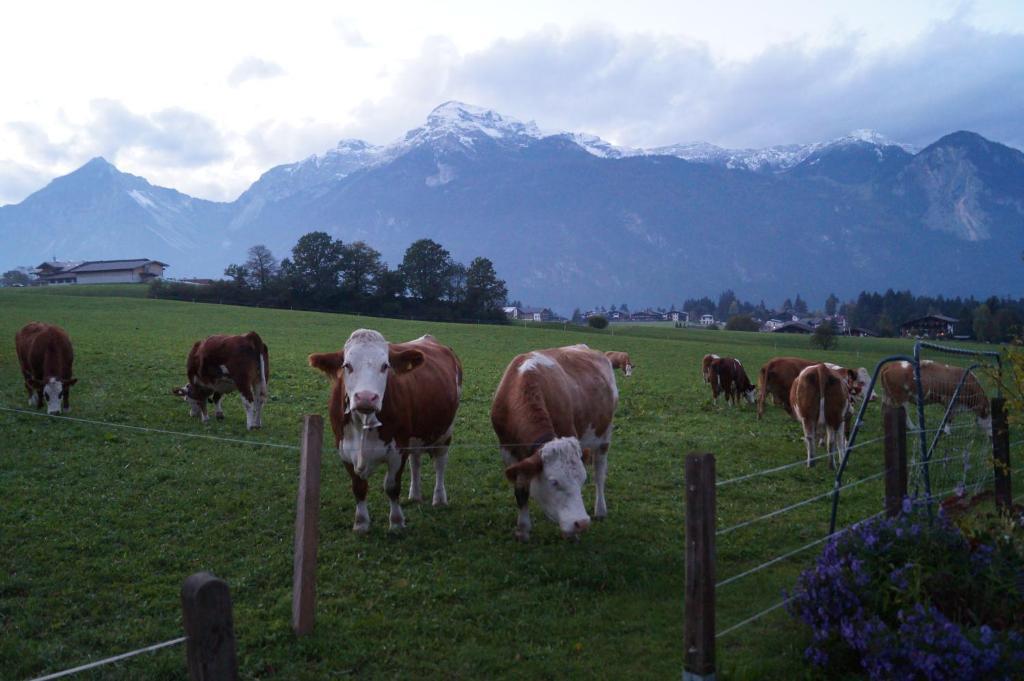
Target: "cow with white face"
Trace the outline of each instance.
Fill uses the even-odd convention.
[[[532,527],[528,503],[532,495],[547,517],[557,524],[564,537],[575,539],[590,526],[591,520],[584,506],[582,488],[586,478],[585,464],[593,462],[595,478],[594,519],[603,519],[607,514],[605,485],[613,416],[618,397],[613,368],[606,356],[583,345],[528,352],[514,358],[507,368],[496,393],[491,412],[492,423],[499,440],[507,478],[513,483],[519,512],[515,534],[520,541],[528,541]]]
[[[16,351],[29,399],[29,405],[35,408],[46,406],[47,414],[56,415],[70,411],[69,401],[70,389],[78,380],[72,377],[73,349],[68,335],[61,327],[39,322],[31,322],[20,329],[15,336]]]
[[[377,331],[360,329],[353,332],[340,352],[309,355],[309,364],[328,375],[333,380],[328,410],[340,457],[350,476],[356,503],[353,531],[364,533],[370,529],[370,518],[366,501],[369,477],[382,463],[388,468],[383,486],[390,502],[390,528],[403,528],[406,522],[398,499],[402,474],[407,458],[412,463],[409,499],[420,501],[420,462],[424,450],[433,458],[435,473],[433,505],[446,505],[448,501],[444,481],[444,474],[454,421],[461,395],[462,367],[454,352],[428,335],[400,345],[390,343]]]

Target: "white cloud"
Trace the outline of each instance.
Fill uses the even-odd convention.
[[[248,57],[236,65],[228,76],[227,81],[230,86],[237,87],[247,81],[279,77],[285,74],[284,69],[276,63],[255,57]]]

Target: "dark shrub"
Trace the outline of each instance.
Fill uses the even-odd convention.
[[[588,318],[587,322],[590,327],[597,329],[603,329],[607,327],[609,323],[608,319],[601,315],[595,315]]]

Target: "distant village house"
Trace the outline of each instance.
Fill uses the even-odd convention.
[[[146,283],[163,276],[164,271],[169,265],[159,261],[146,259],[83,261],[68,262],[62,261],[45,261],[35,269],[36,279],[34,283],[38,285],[123,283]]]

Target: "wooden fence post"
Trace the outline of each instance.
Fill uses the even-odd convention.
[[[991,405],[994,487],[997,508],[1001,511],[1008,511],[1012,506],[1013,501],[1009,446],[1009,430],[1004,398],[999,397],[992,400]]]
[[[188,673],[191,681],[236,681],[238,677],[235,637],[233,627],[232,603],[227,583],[208,572],[199,572],[188,577],[181,588],[184,630],[187,637],[186,652]]]
[[[906,411],[903,406],[896,407],[883,404],[885,483],[885,509],[887,517],[895,517],[901,512],[903,498],[907,495]]]
[[[686,512],[685,558],[684,681],[715,681],[715,572],[716,495],[715,460],[713,454],[688,454],[685,462]]]
[[[300,476],[297,500],[294,549],[292,626],[297,635],[311,634],[315,620],[316,577],[318,541],[318,519],[320,500],[320,485],[321,453],[323,438],[323,418],[319,415],[308,415],[304,417],[301,446]]]

